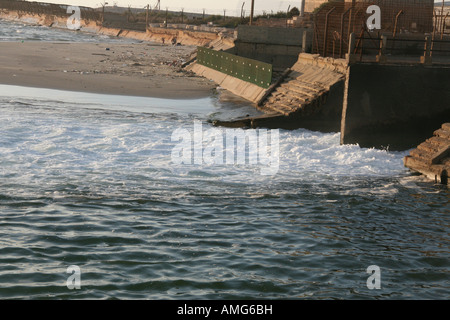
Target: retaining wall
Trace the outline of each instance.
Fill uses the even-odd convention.
[[[349,144],[356,143],[363,147],[387,147],[398,150],[406,150],[416,146],[424,140],[433,135],[433,133],[445,120],[450,119],[450,66],[440,65],[427,66],[421,65],[383,65],[372,63],[358,63],[351,65],[348,69],[346,80],[341,128],[341,143]]]
[[[237,31],[237,38],[235,42],[234,54],[248,58],[254,59],[272,64],[277,68],[285,68],[290,67],[296,63],[299,54],[304,51],[309,52],[312,42],[312,31],[305,28],[293,28],[271,27],[255,26],[239,25]],[[303,47],[303,37],[304,33],[308,34],[305,49]]]

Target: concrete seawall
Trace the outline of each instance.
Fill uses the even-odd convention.
[[[272,64],[276,68],[289,68],[297,62],[298,56],[301,52],[309,52],[312,45],[312,31],[306,28],[259,27],[259,26],[239,25],[237,29],[237,38],[235,42],[234,54],[244,57],[254,59]]]
[[[361,147],[389,147],[390,149],[405,150],[416,146],[426,138],[432,135],[434,130],[441,125],[443,121],[450,119],[450,66],[403,65],[399,64],[385,65],[373,63],[358,63],[350,65],[347,75],[346,80],[341,128],[341,143],[346,144],[358,143]]]

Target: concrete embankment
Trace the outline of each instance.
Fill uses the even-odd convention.
[[[323,58],[317,55],[303,53],[298,56],[298,61],[291,67],[291,71],[284,81],[271,93],[267,100],[261,103],[260,109],[267,113],[274,112],[284,115],[283,123],[278,124],[283,128],[292,129],[301,127],[306,129],[329,132],[338,132],[340,128],[340,124],[342,105],[344,82],[347,65],[346,60],[338,59]]]
[[[432,136],[434,130],[441,125],[443,120],[450,119],[450,109],[449,105],[450,97],[450,79],[449,75],[450,66],[446,65],[398,64],[357,63],[350,65],[347,73],[341,132],[341,142],[345,144],[357,143],[363,147],[384,147],[397,150],[406,150],[416,146],[428,137]]]
[[[216,47],[225,48],[233,47],[233,40],[223,36],[219,33],[176,29],[149,27],[147,32],[116,28],[108,28],[102,27],[101,22],[97,21],[81,19],[81,31],[89,32],[116,37],[122,37],[144,41],[150,41],[169,44],[175,39],[177,43],[184,45],[188,45],[209,46],[213,43]],[[56,15],[46,14],[40,14],[20,13],[16,11],[6,10],[0,10],[0,19],[15,21],[58,28],[67,28],[67,20],[69,16],[65,17]]]
[[[304,128],[329,132],[338,132],[340,128],[345,73],[347,65],[345,60],[337,60],[326,58],[322,58],[317,55],[303,53],[299,55],[298,60],[292,67],[285,71],[285,78],[268,89],[264,89],[235,78],[222,74],[222,78],[228,80],[219,82],[221,86],[250,101],[255,102],[255,107],[264,112],[263,116],[234,119],[227,121],[215,121],[216,125],[232,127],[258,127],[291,129]],[[221,73],[203,66],[197,66],[192,69],[200,75],[215,75],[212,80],[217,81]],[[235,85],[242,90],[235,90]]]
[[[198,75],[206,78],[213,81],[218,85],[223,88],[238,96],[256,104],[265,94],[267,90],[263,88],[251,83],[242,80],[199,64],[198,63],[194,63],[186,67],[186,70],[194,72]]]

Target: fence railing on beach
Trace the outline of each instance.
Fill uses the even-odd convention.
[[[12,0],[0,0],[0,9],[14,11],[18,12],[20,14],[27,14],[48,15],[53,15],[63,17],[67,17],[68,15],[67,11],[68,5],[63,5],[47,3],[39,2],[18,1]],[[81,18],[85,20],[100,21],[102,17],[100,12],[96,11],[92,8],[80,6]]]
[[[203,47],[198,47],[197,58],[197,63],[247,82],[252,83],[263,88],[267,88],[271,85],[272,79],[273,69],[272,65],[267,63],[234,55],[223,51],[217,51]]]

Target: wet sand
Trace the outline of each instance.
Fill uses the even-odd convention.
[[[195,46],[164,46],[160,44],[146,42],[133,44],[97,43],[5,42],[0,42],[0,83],[4,84],[64,90],[108,94],[114,94],[176,99],[191,99],[209,96],[215,87],[213,83],[194,74],[181,69],[182,62],[189,60],[191,53],[195,50]]]

